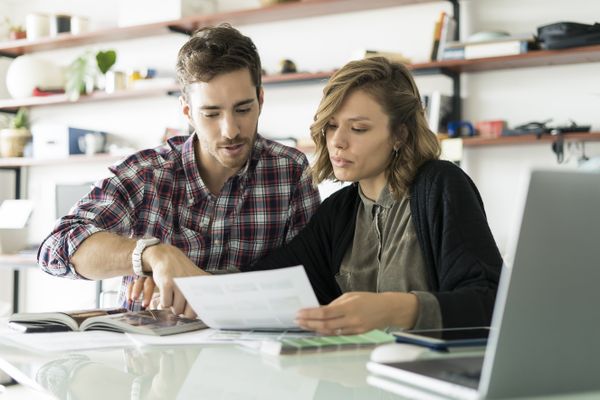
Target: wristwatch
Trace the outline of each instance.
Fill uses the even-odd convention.
[[[148,238],[144,238],[137,240],[136,245],[132,253],[132,263],[133,271],[136,276],[152,276],[152,272],[150,270],[149,272],[143,271],[142,258],[143,251],[148,247],[159,244],[160,240],[158,238],[150,237]]]

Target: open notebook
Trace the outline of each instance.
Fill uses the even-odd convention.
[[[372,384],[408,397],[438,398],[436,394],[467,399],[485,398],[489,399],[523,397],[600,390],[600,347],[597,342],[600,335],[600,321],[598,317],[600,268],[600,174],[575,172],[533,171],[531,178],[512,270],[505,267],[502,274],[493,317],[491,333],[484,357],[447,357],[396,363],[368,363],[368,369],[373,375],[367,379]]]

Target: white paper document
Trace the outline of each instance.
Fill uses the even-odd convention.
[[[224,275],[175,278],[175,282],[188,302],[205,324],[212,328],[221,329],[286,329],[299,328],[294,322],[297,311],[303,308],[320,306],[318,302],[307,276],[302,266],[274,270],[250,272]]]
[[[224,330],[208,328],[201,330],[172,335],[159,336],[125,333],[137,346],[162,346],[185,345],[224,344],[239,344],[253,348],[259,348],[262,341],[267,340],[279,340],[295,338],[308,338],[315,337],[316,333],[307,331],[292,331],[282,330],[272,331],[250,330]]]

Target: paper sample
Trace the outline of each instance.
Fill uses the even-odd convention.
[[[212,328],[221,329],[284,329],[299,328],[294,322],[296,314],[300,309],[319,306],[318,302],[307,276],[302,266],[298,266],[276,270],[249,272],[224,275],[175,278],[176,283],[188,302],[205,324]]]

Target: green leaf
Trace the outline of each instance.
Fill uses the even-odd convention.
[[[67,68],[67,76],[65,90],[69,100],[76,101],[79,97],[81,93],[85,93],[85,84],[87,79],[93,79],[96,73],[96,69],[91,52],[87,51],[85,53],[75,59]]]
[[[98,67],[102,74],[104,74],[115,64],[116,60],[116,52],[113,50],[109,50],[107,51],[99,51],[96,55],[96,59]]]
[[[27,128],[28,126],[28,121],[27,110],[24,108],[19,108],[16,114],[12,120],[10,124],[10,127],[14,129],[18,129]]]

